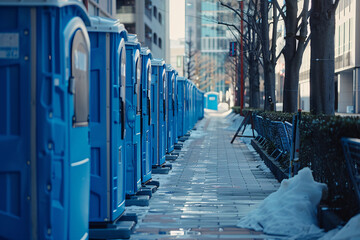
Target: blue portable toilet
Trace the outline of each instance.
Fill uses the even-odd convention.
[[[177,80],[177,91],[178,109],[178,113],[177,120],[178,124],[177,126],[178,134],[177,132],[178,138],[184,136],[186,132],[185,127],[185,88],[186,78],[182,77],[178,77]]]
[[[88,235],[90,168],[90,148],[88,135],[89,101],[89,86],[90,44],[86,27],[90,22],[84,7],[79,1],[35,1],[0,1],[0,90],[0,163],[1,167],[0,182],[0,239],[85,239]]]
[[[166,91],[166,82],[165,61],[161,59],[152,59],[151,63],[152,65],[152,82],[151,95],[152,97],[151,102],[153,102],[151,112],[153,117],[151,118],[152,130],[152,166],[157,167],[163,165],[165,162],[165,130],[166,132],[165,123],[165,101],[164,88]]]
[[[141,68],[142,64],[140,55],[141,47],[136,35],[129,34],[126,44],[127,59],[126,90],[126,133],[126,162],[125,160],[126,168],[126,194],[131,195],[136,194],[141,187],[141,140],[140,136],[141,132],[141,106],[140,102],[141,96]]]
[[[89,35],[91,43],[91,72],[90,79],[91,85],[90,96],[91,162],[90,209],[90,223],[113,222],[122,215],[125,209],[125,200],[124,163],[125,155],[124,150],[125,146],[124,111],[123,107],[125,102],[125,70],[126,58],[125,41],[127,37],[127,33],[123,25],[117,20],[99,17],[91,17],[91,24],[88,28]]]
[[[174,102],[174,113],[173,128],[173,132],[174,144],[178,143],[178,114],[179,116],[178,109],[178,105],[179,107],[178,100],[178,85],[177,81],[178,77],[178,73],[176,70],[175,75],[175,76],[173,84]]]
[[[189,88],[190,84],[190,80],[188,79],[186,79],[185,84],[185,103],[185,109],[184,107],[185,115],[185,130],[184,136],[190,129],[190,92]]]
[[[141,48],[142,69],[141,80],[141,90],[142,88],[141,97],[141,127],[142,125],[141,134],[141,160],[142,182],[144,184],[150,180],[151,180],[151,172],[152,168],[151,155],[151,117],[153,117],[151,113],[151,76],[152,70],[151,63],[152,55],[150,49],[146,48]]]
[[[174,93],[175,85],[176,71],[171,65],[167,64],[166,66],[167,82],[167,92],[165,93],[167,97],[166,102],[166,153],[171,153],[174,149],[174,145],[175,141],[174,136],[174,129],[175,101],[175,91]]]
[[[204,92],[198,89],[198,95],[197,104],[199,107],[198,112],[199,112],[198,116],[198,120],[201,120],[204,116]]]
[[[218,108],[218,95],[220,95],[216,92],[207,92],[206,94],[205,92],[206,104],[206,108],[212,110],[216,110],[217,112]]]

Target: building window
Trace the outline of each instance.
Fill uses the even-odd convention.
[[[121,14],[124,13],[135,13],[135,0],[116,0],[116,7],[117,13]]]
[[[159,48],[162,48],[162,39],[160,37],[158,40],[158,44]]]
[[[182,65],[182,61],[183,57],[181,56],[177,56],[177,67],[181,67]]]
[[[145,13],[148,18],[149,16],[149,19],[152,19],[152,1],[150,0],[145,0]]]
[[[157,44],[157,35],[155,32],[153,35],[153,43],[156,44]]]
[[[145,25],[145,45],[149,47],[150,48],[151,48],[152,40],[151,41],[152,37],[152,30],[146,23]]]
[[[129,24],[124,24],[126,29],[127,29],[128,33],[135,34],[136,32],[136,28],[135,23],[131,23]]]
[[[162,23],[162,16],[160,12],[159,12],[158,16],[158,20],[161,25]]]
[[[153,8],[153,15],[156,19],[157,17],[157,8],[155,5]]]

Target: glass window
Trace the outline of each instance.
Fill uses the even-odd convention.
[[[162,16],[160,12],[159,12],[158,16],[158,20],[161,25],[162,23]]]
[[[153,15],[156,19],[157,17],[157,8],[155,5],[153,8]]]
[[[159,38],[158,43],[159,48],[162,48],[162,40],[163,39]]]
[[[151,15],[152,5],[152,1],[150,0],[145,0],[145,12],[146,16],[150,19],[152,19],[152,13]]]
[[[157,44],[157,35],[155,32],[153,35],[153,40],[154,44]]]
[[[74,104],[73,127],[88,126],[89,116],[89,53],[89,49],[86,43],[84,34],[81,30],[77,30],[73,39],[72,45],[71,60],[71,66],[72,74],[71,78],[69,82],[69,91],[74,94]]]

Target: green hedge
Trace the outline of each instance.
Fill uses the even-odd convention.
[[[320,115],[312,115],[308,113],[302,113],[302,120],[300,126],[300,160],[301,168],[305,167],[309,167],[313,170],[313,174],[316,181],[322,182],[327,184],[329,189],[328,199],[324,202],[332,208],[340,210],[339,213],[342,218],[346,220],[355,215],[360,210],[355,201],[355,197],[348,173],[340,139],[343,137],[349,137],[360,138],[360,117],[347,117]],[[293,114],[277,112],[271,112],[255,111],[256,114],[274,121],[287,121],[292,123]],[[279,162],[286,172],[289,165],[289,161],[288,157],[284,157]]]

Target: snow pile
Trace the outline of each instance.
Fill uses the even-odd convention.
[[[190,135],[190,138],[188,139],[195,139],[203,137],[207,135],[207,133],[201,130],[195,130],[197,131],[192,131]]]
[[[231,116],[231,117],[226,120],[228,120],[230,125],[226,128],[226,130],[235,131],[237,130],[244,119],[245,118],[240,115],[241,114],[237,114],[233,116]]]
[[[219,103],[218,106],[218,111],[221,112],[225,112],[229,110],[229,106],[228,103],[222,102],[223,103]]]
[[[310,168],[303,168],[294,178],[283,180],[279,189],[267,197],[258,208],[251,212],[239,221],[238,226],[242,228],[249,228],[269,234],[283,235],[291,237],[298,236],[322,236],[323,234],[322,230],[317,227],[316,212],[316,208],[321,199],[323,190],[327,188],[325,184],[319,183],[314,181]]]
[[[325,234],[321,239],[322,240],[353,240],[360,239],[360,213],[349,220],[349,222],[341,229],[335,229]]]

